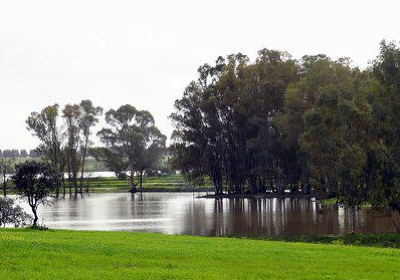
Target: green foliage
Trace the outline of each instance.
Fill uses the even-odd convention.
[[[16,205],[14,200],[10,198],[4,198],[0,197],[0,226],[4,226],[3,227],[7,226],[22,227],[26,226],[30,223],[31,217],[25,213],[21,206],[17,205]]]
[[[59,183],[58,179],[60,176],[52,165],[43,162],[27,161],[17,165],[15,174],[12,177],[14,188],[19,195],[26,198],[31,209],[34,215],[33,225],[36,226],[38,221],[37,210],[39,206],[47,201],[48,196],[54,193]]]
[[[140,172],[140,185],[142,185],[142,176],[144,171],[153,167],[160,158],[165,148],[166,137],[158,129],[155,125],[153,116],[146,110],[141,111],[130,105],[124,105],[116,110],[111,109],[106,114],[106,118],[109,128],[104,128],[97,134],[106,146],[93,151],[98,159],[104,161],[107,167],[114,171],[120,177],[122,175],[129,176],[133,193],[137,190],[134,178],[136,172]],[[129,174],[124,173],[129,170]]]
[[[183,97],[175,102],[175,112],[170,116],[174,123],[176,128],[173,135],[174,143],[171,150],[173,154],[172,165],[181,171],[190,180],[197,182],[207,175],[212,178],[216,194],[222,193],[224,182],[228,191],[232,193],[241,193],[248,190],[253,193],[265,191],[267,183],[276,182],[276,186],[281,186],[286,176],[287,164],[286,155],[282,148],[281,138],[274,121],[277,114],[283,109],[286,86],[297,79],[297,66],[287,53],[264,49],[259,51],[259,55],[255,63],[250,63],[248,57],[240,53],[229,56],[225,59],[220,56],[213,67],[207,64],[199,68],[199,78],[197,82],[192,81],[185,90]]]
[[[199,79],[188,84],[181,99],[175,101],[175,110],[171,117],[175,126],[171,151],[173,155],[171,163],[174,168],[181,170],[185,177],[193,182],[199,182],[207,174],[212,180],[217,195],[225,190],[229,193],[264,193],[267,189],[280,193],[288,189],[295,193],[300,187],[304,193],[318,192],[320,196],[337,197],[338,203],[353,212],[366,202],[376,208],[400,211],[400,50],[397,44],[382,41],[381,51],[370,67],[363,71],[351,65],[349,58],[341,58],[335,61],[324,55],[306,56],[296,62],[287,53],[264,49],[259,52],[259,57],[252,63],[244,54],[229,55],[226,59],[219,57],[214,66],[206,64],[198,69]],[[397,227],[400,232],[400,222]]]

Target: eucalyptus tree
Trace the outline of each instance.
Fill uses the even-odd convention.
[[[154,125],[154,119],[153,121],[153,125],[147,128],[143,128],[146,135],[146,143],[142,147],[141,153],[138,157],[137,162],[137,167],[139,175],[139,183],[140,191],[144,190],[143,189],[143,178],[144,172],[148,172],[152,170],[157,167],[157,164],[160,160],[164,154],[166,150],[166,136],[161,133]]]
[[[280,113],[277,119],[277,123],[281,132],[285,149],[289,152],[287,156],[293,157],[294,163],[292,170],[293,180],[301,182],[302,189],[304,193],[310,193],[310,182],[311,170],[309,154],[299,147],[299,139],[305,128],[304,118],[306,113],[314,108],[316,101],[323,92],[327,96],[330,95],[324,92],[330,87],[337,87],[343,82],[347,82],[351,74],[351,70],[342,64],[346,62],[345,60],[335,63],[328,56],[319,54],[321,55],[303,56],[299,64],[300,70],[300,79],[296,82],[288,86],[285,95],[285,104],[283,112]],[[318,181],[318,190],[325,192],[329,192],[326,188],[329,186],[323,182],[331,181],[330,190],[334,195],[335,189],[334,178],[329,178],[323,175],[321,180],[316,181],[312,181],[315,188]],[[324,166],[329,169],[329,166],[321,165]],[[336,95],[336,92],[331,93]]]
[[[377,132],[379,140],[376,145],[379,150],[373,166],[371,166],[371,183],[375,186],[371,191],[371,204],[377,208],[387,208],[391,210],[387,212],[398,232],[400,232],[400,222],[392,216],[392,211],[400,213],[400,125],[400,48],[396,43],[382,41],[380,47],[380,53],[374,61],[372,66],[373,76],[376,82],[370,85],[374,109],[375,123],[374,130]]]
[[[313,57],[304,57],[302,64],[304,71],[300,80],[289,87],[286,97],[285,109],[279,120],[286,144],[295,148],[301,160],[300,164],[303,174],[315,189],[325,195],[337,196],[339,204],[350,210],[351,214],[351,231],[355,231],[355,212],[362,204],[368,200],[371,188],[370,167],[377,152],[376,146],[378,141],[374,134],[374,117],[372,107],[369,101],[366,86],[370,84],[369,75],[362,72],[356,68],[351,68],[349,59],[341,59],[334,61],[322,55]]]
[[[186,177],[194,179],[207,175],[212,179],[216,194],[222,193],[224,182],[228,191],[232,193],[241,193],[248,191],[254,193],[265,192],[267,181],[272,188],[279,187],[279,191],[283,193],[283,185],[286,178],[283,172],[282,147],[283,147],[280,133],[275,122],[278,113],[283,110],[286,87],[297,79],[297,65],[287,53],[272,50],[262,49],[255,63],[251,63],[248,57],[240,53],[229,56],[225,59],[219,56],[214,67],[206,64],[199,68],[199,77],[197,81],[191,82],[184,92],[183,97],[175,102],[175,112],[170,116],[175,126],[172,149],[174,156],[172,160],[172,165],[181,170]]]
[[[79,106],[81,111],[81,115],[79,121],[79,126],[82,132],[83,139],[82,152],[81,172],[80,181],[80,192],[82,192],[83,183],[85,167],[86,160],[88,149],[90,142],[90,136],[92,133],[91,129],[97,124],[99,120],[98,118],[103,112],[103,108],[98,106],[94,106],[91,100],[82,100]]]
[[[199,68],[199,78],[198,82],[191,82],[186,88],[181,99],[175,101],[175,112],[170,115],[175,127],[172,137],[174,142],[171,146],[171,150],[173,154],[173,158],[171,163],[174,168],[181,170],[184,176],[189,180],[193,182],[201,180],[204,176],[209,175],[213,182],[216,194],[222,193],[223,173],[223,168],[222,164],[223,156],[223,138],[221,120],[216,109],[217,97],[212,95],[215,90],[215,81],[220,73],[224,64],[224,60],[220,58],[217,63],[216,67],[212,68],[208,64]],[[208,121],[215,123],[209,126]],[[209,94],[210,99],[205,96]]]
[[[80,128],[79,123],[81,115],[81,110],[78,104],[70,105],[72,104],[67,104],[62,111],[63,115],[61,116],[65,119],[66,125],[67,147],[66,145],[68,165],[69,189],[71,194],[71,186],[73,187],[76,193],[78,193],[77,176],[79,171],[80,163],[80,159],[77,152],[80,142]]]
[[[65,167],[65,160],[63,156],[62,148],[62,130],[58,120],[59,114],[59,104],[53,104],[55,105],[45,107],[44,109],[39,112],[32,112],[26,121],[28,130],[36,137],[39,139],[40,143],[36,150],[38,154],[42,155],[44,159],[50,162],[54,169],[61,176],[57,180],[63,180],[63,174]],[[57,184],[56,192],[59,194],[59,184]]]
[[[155,126],[154,117],[146,110],[141,111],[130,105],[122,105],[118,110],[111,109],[105,114],[107,123],[110,127],[104,128],[97,134],[106,147],[101,149],[99,155],[110,169],[116,171],[119,175],[127,171],[131,185],[131,192],[137,192],[137,183],[135,183],[135,172],[142,172],[148,166],[149,158],[146,153],[152,145],[160,146],[165,145],[165,138]]]

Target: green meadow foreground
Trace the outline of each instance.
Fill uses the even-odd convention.
[[[0,279],[139,279],[288,279],[385,279],[383,280],[400,279],[400,250],[396,249],[280,242],[227,238],[212,238],[121,232],[45,231],[3,229],[0,233]]]

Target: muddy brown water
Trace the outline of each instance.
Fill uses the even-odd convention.
[[[349,213],[343,209],[332,206],[323,206],[313,199],[298,198],[238,199],[212,199],[196,198],[200,194],[184,193],[146,193],[133,195],[126,193],[108,193],[104,194],[74,195],[63,198],[54,199],[51,205],[41,206],[39,212],[40,222],[51,228],[63,229],[150,232],[207,236],[245,236],[296,235],[345,234],[349,232]],[[356,216],[357,232],[367,233],[390,232],[394,230],[389,220],[385,218],[380,218],[366,210],[360,210]]]

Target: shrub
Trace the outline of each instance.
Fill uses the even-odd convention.
[[[24,227],[30,224],[32,217],[25,213],[25,211],[18,205],[16,205],[14,200],[10,198],[4,198],[0,197],[0,226],[6,227],[4,226],[9,225],[11,225],[15,227]]]

